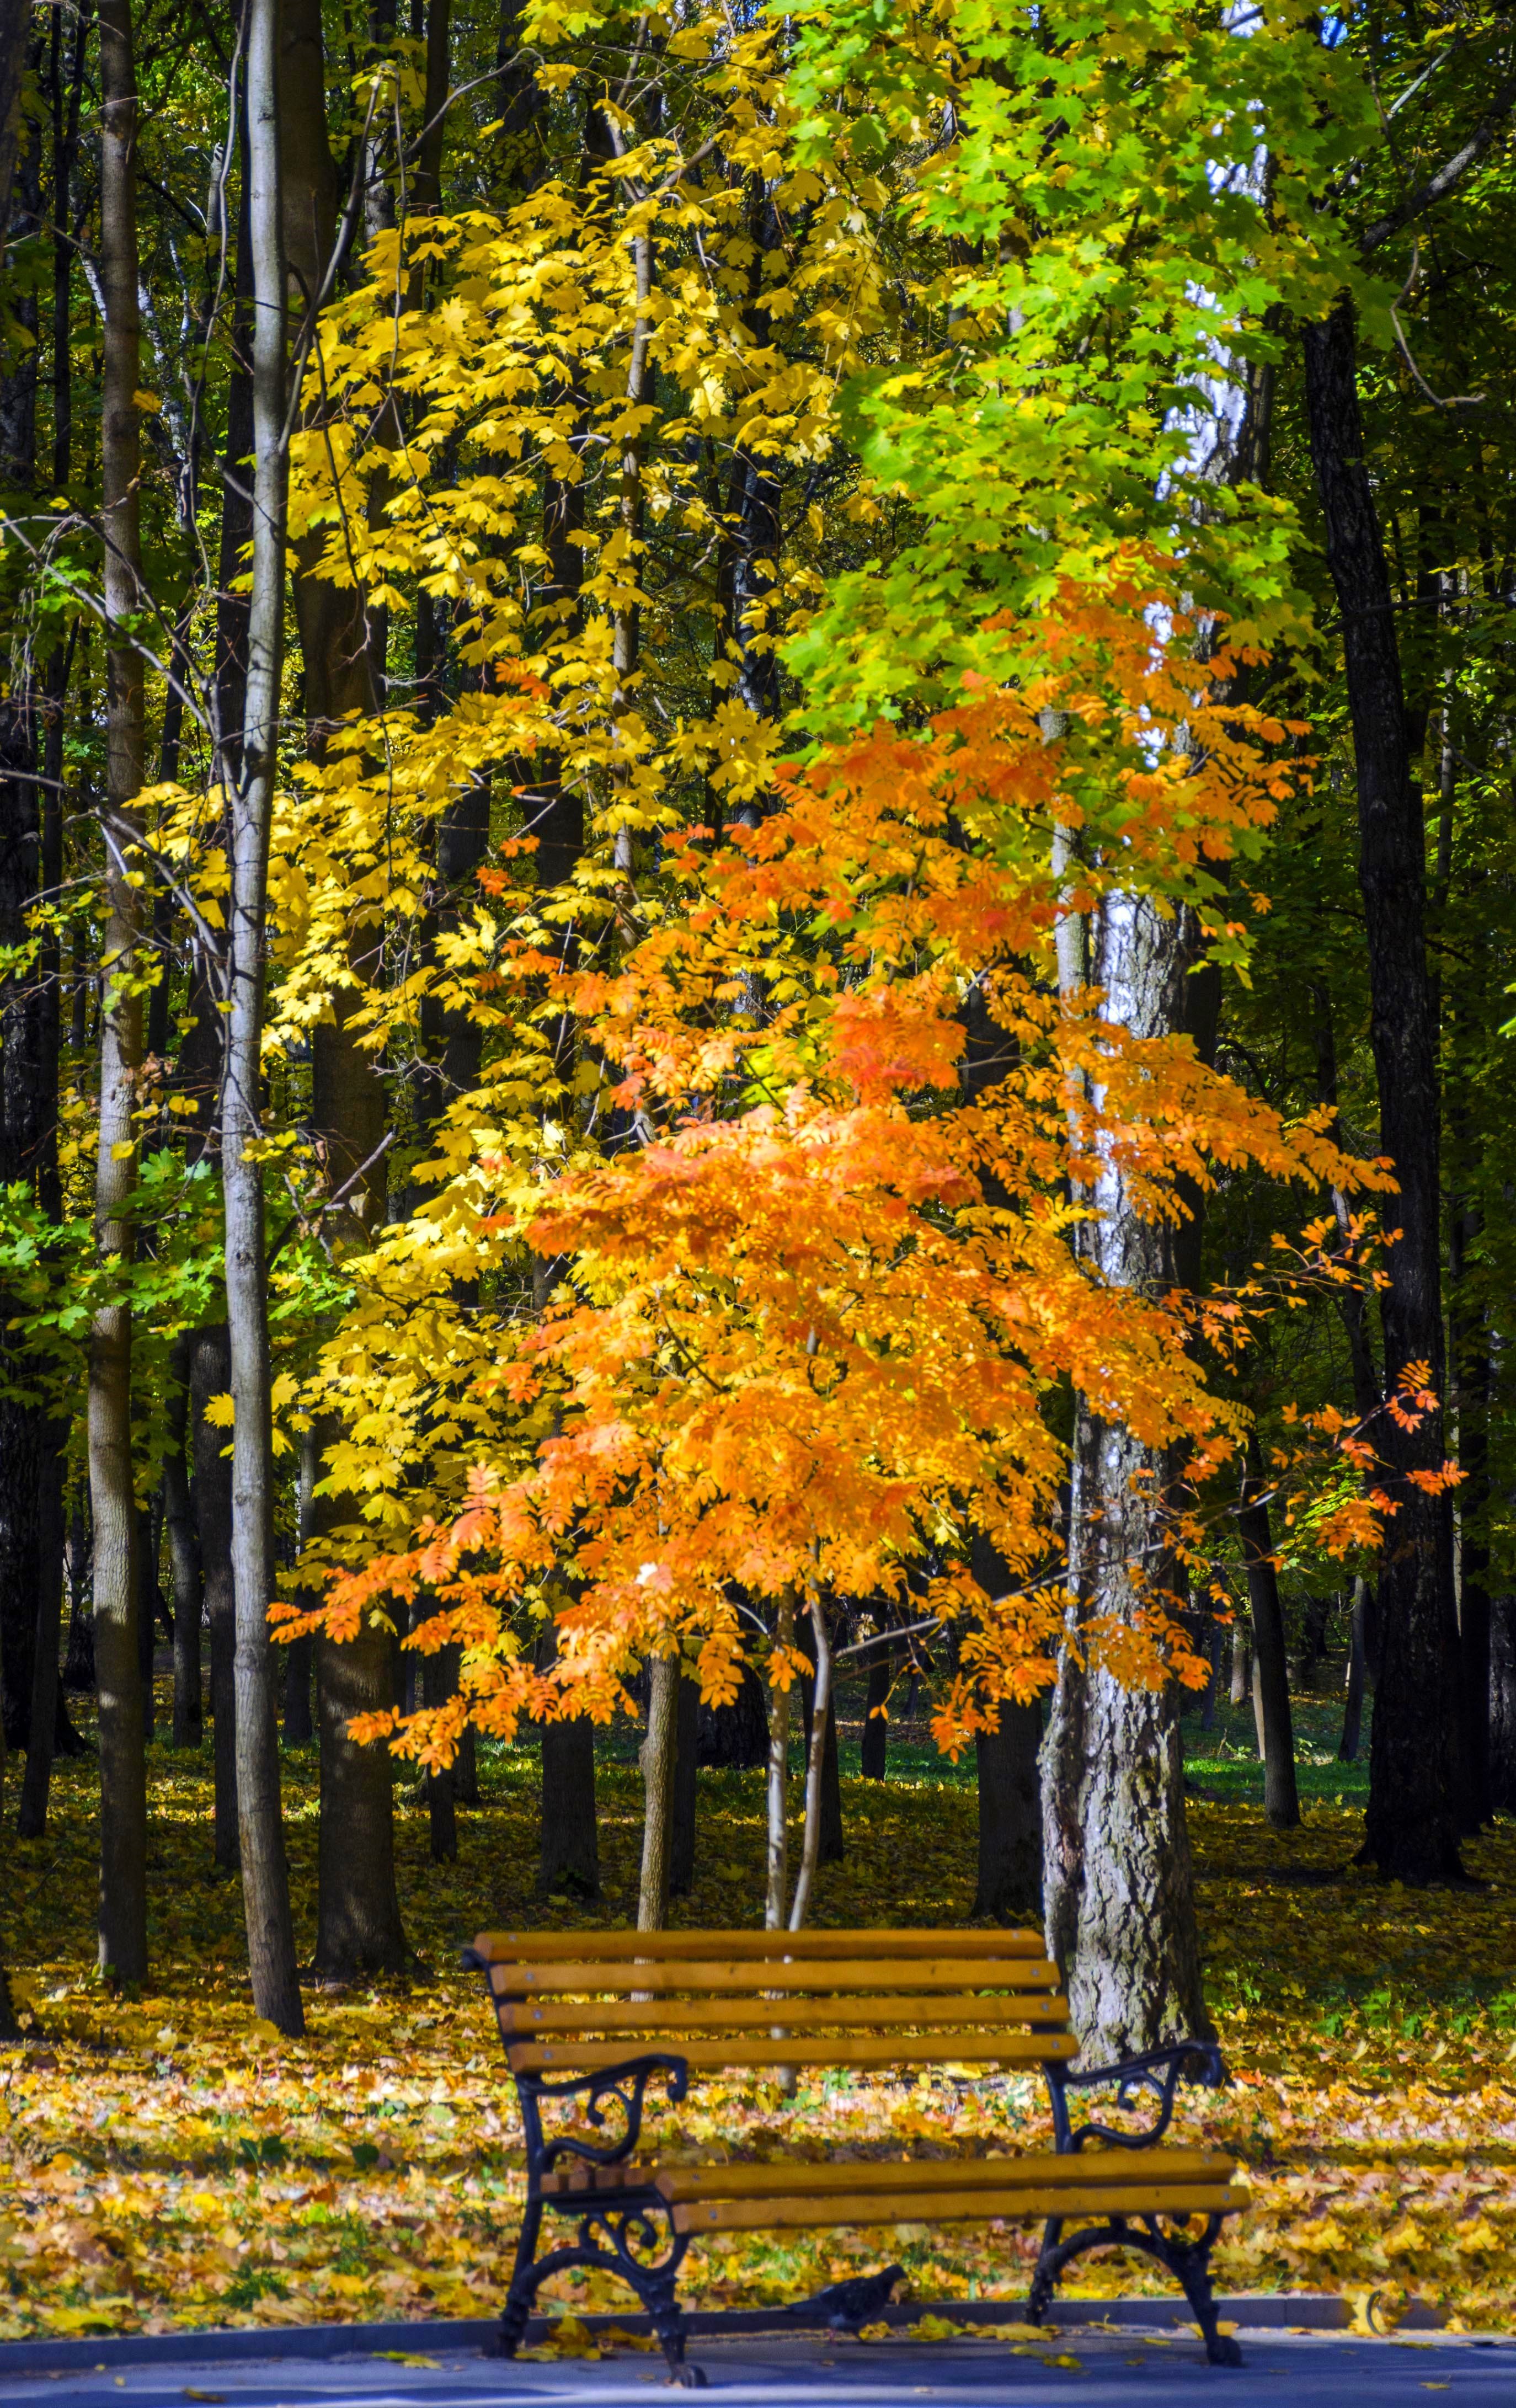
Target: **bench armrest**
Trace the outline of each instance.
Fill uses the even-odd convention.
[[[1180,2082],[1187,2078],[1207,2086],[1218,2086],[1227,2078],[1220,2048],[1214,2042],[1186,2041],[1104,2067],[1075,2071],[1056,2063],[1046,2068],[1053,2113],[1056,2149],[1060,2153],[1077,2152],[1088,2140],[1124,2148],[1143,2148],[1161,2141],[1171,2121]],[[1093,2120],[1071,2128],[1066,2089],[1112,2083],[1118,2086],[1117,2106],[1127,2107],[1141,2090],[1152,2090],[1161,2104],[1156,2123],[1143,2131],[1128,2132]]]
[[[526,2145],[529,2188],[535,2188],[537,2177],[566,2157],[593,2165],[612,2166],[624,2162],[633,2153],[639,2139],[646,2086],[660,2072],[666,2077],[669,2101],[682,2101],[688,2089],[688,2063],[683,2057],[668,2053],[653,2053],[566,2079],[551,2081],[535,2072],[518,2072],[515,2076],[522,2109]],[[614,2100],[625,2123],[621,2138],[604,2146],[569,2136],[545,2138],[541,2119],[541,2101],[570,2099],[585,2093],[585,2113],[589,2123],[599,2128],[607,2122],[607,2102]]]

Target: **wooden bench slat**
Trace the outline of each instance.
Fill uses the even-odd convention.
[[[501,2000],[497,2009],[501,2031],[508,2038],[558,2034],[655,2031],[666,2035],[723,2029],[763,2031],[780,2020],[786,2029],[817,2030],[833,2028],[970,2027],[998,2030],[1018,2025],[1067,2028],[1068,2011],[1065,1998],[1036,1993],[1026,1998],[907,1998],[888,1996],[838,2000],[628,2000],[588,2004]]]
[[[1158,2179],[1167,2186],[1211,2186],[1230,2181],[1237,2162],[1215,2152],[1166,2148],[1161,2159],[1113,2150],[1063,2156],[1037,2153],[1014,2158],[835,2161],[814,2164],[782,2162],[663,2166],[653,2163],[607,2167],[580,2163],[557,2169],[542,2177],[545,2194],[574,2197],[588,2191],[651,2185],[672,2204],[731,2197],[754,2197],[918,2188],[934,2194],[946,2187],[985,2190],[1066,2186],[1145,2191]]]
[[[937,2039],[913,2034],[897,2039],[847,2034],[820,2042],[798,2035],[795,2039],[691,2041],[672,2052],[695,2070],[757,2068],[788,2064],[818,2068],[953,2063],[1043,2064],[1069,2060],[1079,2053],[1078,2039],[1065,2031],[979,2035],[949,2032]],[[566,2042],[559,2045],[507,2040],[506,2050],[511,2071],[576,2072],[613,2067],[626,2060],[625,2043]],[[781,2021],[782,2008],[772,2020]]]
[[[593,1959],[606,1961],[787,1956],[797,1959],[872,1956],[889,1961],[923,1956],[1007,1959],[1045,1956],[1045,1942],[1036,1931],[924,1927],[898,1932],[877,1929],[808,1929],[796,1933],[767,1929],[643,1932],[617,1929],[567,1932],[547,1930],[486,1932],[476,1936],[471,1948],[483,1964]]]
[[[1058,1988],[1057,1970],[1045,1959],[1018,1962],[999,1983],[995,1970],[975,1959],[933,1959],[902,1964],[897,1984],[880,1961],[840,1960],[825,1964],[803,1965],[776,1961],[740,1963],[706,1961],[673,1964],[610,1962],[499,1963],[491,1968],[490,1982],[494,1998],[604,1992],[665,1997],[687,1993],[703,1996],[765,1994],[808,1995],[876,1991],[889,1986],[915,1992],[937,1989],[956,1993],[997,1989],[1000,1993]]]
[[[676,2230],[684,2233],[879,2224],[900,2220],[927,2224],[953,2221],[984,2221],[1001,2212],[1017,2218],[1225,2213],[1240,2203],[1229,2186],[1171,2185],[1155,2179],[1146,2190],[1127,2186],[1077,2186],[974,2192],[960,2188],[927,2194],[910,2188],[808,2196],[800,2194],[759,2200],[738,2199],[677,2204],[669,2211]]]

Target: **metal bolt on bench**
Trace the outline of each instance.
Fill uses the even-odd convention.
[[[910,1930],[508,1932],[479,1935],[463,1961],[485,1973],[520,2100],[526,2148],[527,2200],[497,2345],[508,2357],[521,2345],[538,2286],[555,2272],[595,2267],[624,2279],[650,2317],[677,2383],[701,2386],[701,2370],[688,2363],[677,2278],[691,2240],[702,2232],[1018,2218],[1046,2220],[1027,2314],[1041,2321],[1065,2267],[1087,2250],[1114,2245],[1144,2251],[1180,2282],[1214,2364],[1240,2363],[1237,2342],[1218,2331],[1209,2261],[1224,2215],[1240,2208],[1233,2160],[1203,2151],[1162,2147],[1182,2077],[1219,2083],[1223,2065],[1214,2044],[1189,2041],[1108,2068],[1072,2071],[1079,2045],[1039,1936],[1021,1931]],[[792,2068],[896,2069],[963,2065],[1038,2069],[1049,2083],[1056,2148],[1016,2157],[661,2166],[635,2159],[649,2083],[662,2081],[671,2101],[684,2099],[692,2072]],[[1115,2083],[1121,2109],[1147,2091],[1158,2100],[1156,2120],[1138,2132],[1070,2118],[1070,2091]],[[575,2100],[606,2143],[543,2128],[543,2106]],[[547,2212],[576,2225],[575,2237],[537,2255]]]

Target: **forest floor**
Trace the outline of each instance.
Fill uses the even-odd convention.
[[[522,2186],[518,2118],[480,1985],[458,1971],[459,1946],[489,1925],[626,1920],[636,1896],[640,1784],[630,1761],[607,1764],[598,1794],[604,1904],[595,1912],[536,1899],[536,1764],[532,1749],[481,1748],[481,1811],[461,1815],[458,1862],[431,1864],[425,1807],[408,1786],[397,1792],[399,1878],[408,1933],[422,1963],[411,1985],[307,1993],[308,2034],[290,2043],[252,2015],[237,1885],[211,1869],[209,1759],[150,1752],[151,1985],[116,1997],[93,1974],[94,1759],[61,1763],[47,1838],[19,1844],[7,1796],[0,1940],[31,2034],[0,2066],[0,2336],[491,2314],[504,2292]],[[1179,2113],[1180,2137],[1234,2151],[1250,2169],[1253,2206],[1229,2225],[1216,2265],[1223,2292],[1310,2288],[1375,2294],[1378,2321],[1419,2295],[1473,2328],[1516,2321],[1516,1828],[1508,1823],[1467,1847],[1473,1886],[1409,1893],[1354,1869],[1366,1769],[1335,1762],[1337,1708],[1302,1700],[1297,1728],[1305,1823],[1274,1835],[1260,1813],[1260,1772],[1241,1714],[1187,1733],[1208,1991],[1234,2079],[1224,2092],[1191,2094]],[[765,2085],[707,2082],[657,2126],[663,2157],[722,2148],[804,2158],[890,2140],[931,2149],[1045,2143],[1046,2107],[1031,2081],[858,2084],[846,2075],[805,2083],[792,2100]],[[959,1922],[971,1900],[975,1817],[968,1767],[948,1768],[907,1730],[883,1784],[843,1777],[847,1860],[819,1875],[816,1920],[846,1925]],[[684,2282],[692,2305],[771,2304],[890,2258],[902,2262],[916,2299],[1023,2297],[1036,2236],[1014,2229],[896,2226],[873,2234],[730,2237],[694,2251]],[[696,1885],[675,1916],[695,1926],[751,1922],[762,1887],[762,1774],[702,1773]],[[286,1756],[289,1838],[300,1944],[313,1939],[317,1832],[314,1752]],[[1165,2287],[1140,2262],[1110,2258],[1077,2269],[1071,2289],[1100,2297]],[[565,2307],[628,2309],[627,2296],[593,2276],[558,2285]]]

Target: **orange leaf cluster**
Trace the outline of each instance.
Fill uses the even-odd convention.
[[[532,1209],[501,1214],[498,1236],[569,1267],[547,1312],[511,1331],[485,1382],[508,1432],[532,1406],[552,1420],[524,1469],[476,1469],[465,1512],[407,1550],[336,1578],[322,1613],[337,1638],[389,1598],[429,1599],[417,1645],[463,1644],[461,1694],[405,1724],[396,1743],[429,1764],[448,1761],[466,1719],[509,1736],[522,1716],[611,1715],[632,1665],[677,1646],[694,1661],[708,1699],[735,1695],[757,1598],[903,1598],[962,1626],[961,1672],[937,1725],[950,1748],[1049,1679],[1067,1602],[1054,1570],[1065,1455],[1051,1404],[1072,1391],[1155,1449],[1183,1442],[1210,1462],[1229,1449],[1237,1415],[1207,1386],[1181,1301],[1102,1280],[1071,1242],[1084,1186],[1115,1171],[1137,1213],[1177,1220],[1185,1181],[1203,1190],[1232,1162],[1346,1188],[1365,1179],[1312,1123],[1293,1130],[1198,1059],[1187,1037],[1139,1039],[1103,1017],[1099,994],[1058,995],[1051,941],[1060,914],[1091,911],[1118,884],[1192,909],[1220,935],[1211,872],[1270,822],[1286,779],[1279,725],[1220,698],[1236,666],[1223,652],[1201,666],[1175,613],[1159,645],[1152,591],[1130,568],[1102,597],[1068,592],[1020,687],[975,693],[917,735],[890,728],[780,776],[776,810],[722,843],[692,827],[667,844],[670,901],[611,969],[557,965],[526,940],[504,972],[538,1010],[544,984],[615,1081],[606,1103],[636,1140],[543,1182]],[[1133,1619],[1087,1626],[1080,1639],[1127,1681],[1165,1680],[1190,1651],[1158,1596]],[[997,1077],[974,1092],[964,1082],[966,998],[977,992],[995,1039]],[[1008,1570],[1008,1594],[989,1598],[967,1570],[975,1533],[989,1539]],[[551,1613],[557,1660],[542,1668],[533,1632]]]

